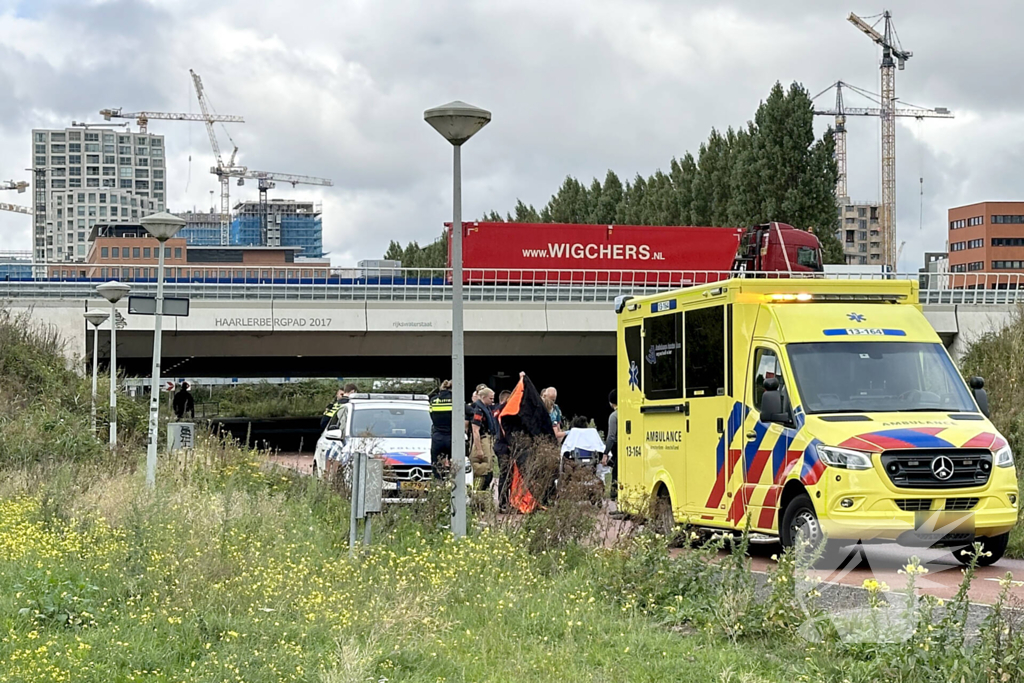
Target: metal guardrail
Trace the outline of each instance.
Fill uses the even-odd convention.
[[[905,273],[889,274],[757,273],[718,271],[637,271],[485,269],[465,271],[464,295],[467,302],[525,303],[535,302],[610,303],[619,295],[647,295],[685,286],[719,281],[733,277],[758,278],[877,279],[919,280],[921,304],[1013,305],[1024,302],[1024,274],[973,273]],[[233,276],[231,270],[222,278],[180,280],[170,277],[165,285],[165,294],[199,300],[249,300],[442,302],[451,300],[450,269],[407,269],[367,270],[362,277],[342,277],[358,273],[353,269],[329,269],[320,277],[302,277],[299,269],[261,269],[257,277]],[[35,299],[97,299],[95,288],[99,281],[0,281],[0,300]],[[128,281],[134,294],[154,294],[154,281]]]

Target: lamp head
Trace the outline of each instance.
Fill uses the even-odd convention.
[[[116,303],[122,298],[130,292],[130,286],[124,283],[112,280],[97,286],[95,291],[112,303]]]
[[[175,215],[165,212],[161,212],[143,217],[140,222],[150,235],[161,242],[165,242],[176,234],[180,229],[186,225],[186,221]]]
[[[491,120],[491,112],[460,101],[454,101],[447,104],[424,111],[424,119],[452,144],[458,146],[463,144]]]
[[[85,319],[95,327],[99,327],[103,322],[109,318],[109,312],[97,310],[90,310],[84,313]]]

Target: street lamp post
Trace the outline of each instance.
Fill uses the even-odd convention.
[[[91,415],[91,430],[95,436],[97,427],[96,422],[96,411],[98,376],[98,358],[99,326],[109,317],[109,313],[105,311],[91,310],[84,314],[85,319],[93,326],[93,347],[92,370]]]
[[[111,303],[110,319],[111,323],[110,341],[111,347],[109,369],[110,378],[109,399],[109,447],[113,450],[117,445],[117,375],[116,342],[117,318],[116,305],[119,300],[129,293],[130,289],[129,285],[113,280],[95,287],[97,292]]]
[[[185,225],[185,220],[171,214],[162,212],[143,217],[140,222],[147,232],[159,242],[158,252],[157,285],[155,302],[153,356],[149,420],[149,441],[147,451],[147,465],[146,482],[149,487],[154,487],[157,461],[157,450],[160,372],[162,335],[163,289],[165,250],[165,243]]]
[[[451,235],[452,247],[452,390],[453,397],[452,426],[453,437],[463,433],[462,425],[464,416],[462,406],[466,396],[464,369],[463,280],[462,255],[463,231],[461,216],[461,146],[491,120],[491,113],[460,101],[455,101],[424,111],[424,120],[451,143],[454,149],[453,180],[453,218]],[[466,504],[467,498],[465,468],[466,460],[465,438],[452,438],[452,468],[455,474],[455,484],[452,494],[452,533],[457,538],[466,535]]]

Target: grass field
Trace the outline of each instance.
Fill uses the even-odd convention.
[[[546,544],[530,541],[537,529],[479,531],[457,543],[443,529],[442,505],[399,509],[379,520],[375,546],[350,557],[347,547],[347,509],[344,499],[324,485],[264,466],[257,456],[207,442],[196,461],[183,470],[164,468],[156,492],[145,490],[138,473],[114,473],[79,465],[9,472],[0,488],[0,681],[558,681],[855,681],[1024,680],[1021,665],[1006,650],[1024,645],[1021,634],[998,621],[990,624],[995,640],[965,645],[955,623],[934,632],[922,628],[906,644],[846,645],[826,633],[823,643],[806,642],[795,631],[808,617],[793,599],[793,566],[785,558],[772,578],[771,596],[756,598],[753,579],[742,554],[714,562],[715,549],[685,550],[680,558],[669,561],[662,538],[641,535],[615,550],[592,550],[571,541]],[[1002,668],[997,678],[986,677],[976,665],[980,658]]]

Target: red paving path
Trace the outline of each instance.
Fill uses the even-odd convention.
[[[898,573],[911,556],[917,556],[929,570],[927,574],[918,577],[917,583],[920,594],[928,594],[945,599],[951,598],[958,589],[962,575],[962,568],[949,551],[911,548],[888,544],[861,547],[858,556],[851,560],[846,567],[834,572],[822,570],[816,572],[826,582],[858,587],[867,579],[875,579],[888,585],[891,590],[900,590],[905,586],[907,577]],[[1012,574],[1014,583],[1011,589],[1011,601],[1024,606],[1024,560],[1012,560],[1004,558],[991,567],[981,568],[970,591],[970,597],[974,602],[988,604],[995,603],[1001,589],[999,581],[1008,571]],[[306,474],[311,474],[312,456],[307,454],[283,454],[269,458],[272,462]],[[776,546],[752,546],[750,552],[753,571],[764,572],[772,564],[771,555],[779,551]],[[614,528],[615,522],[610,522],[610,528]]]

